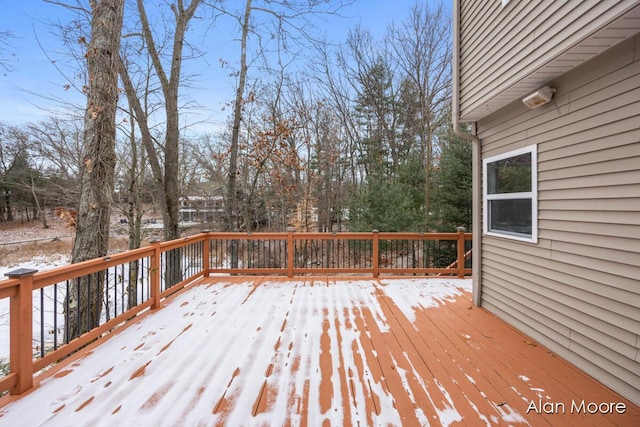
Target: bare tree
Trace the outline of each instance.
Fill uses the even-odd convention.
[[[10,70],[11,68],[7,59],[5,49],[9,47],[9,39],[13,38],[13,33],[9,31],[3,30],[0,29],[0,69],[4,69],[6,71]],[[0,2],[0,5],[4,6],[4,2]]]
[[[333,105],[320,93],[314,93],[315,86],[310,88],[299,81],[290,92],[286,109],[294,113],[299,124],[295,137],[300,141],[301,158],[306,161],[301,170],[304,175],[300,198],[302,203],[298,208],[301,213],[302,229],[309,230],[314,227],[323,232],[334,231],[334,225],[341,226],[342,212],[345,202],[344,197],[350,184],[346,166],[350,160],[347,134]],[[316,208],[315,215],[315,225],[311,213],[314,203]]]
[[[43,228],[49,228],[46,217],[46,213],[43,205],[41,205],[37,192],[36,178],[32,175],[30,176],[31,186],[31,191],[36,207],[38,213],[40,217],[43,224]]]
[[[247,62],[247,46],[249,31],[252,0],[246,0],[244,12],[241,19],[240,64],[239,74],[235,97],[229,163],[228,176],[228,192],[226,205],[229,231],[237,231],[238,225],[237,169],[238,150],[244,98],[244,94],[248,69]],[[232,253],[233,264],[237,263],[237,258],[236,254]]]
[[[13,221],[13,214],[11,193],[10,172],[19,154],[26,149],[20,142],[15,140],[15,135],[14,128],[0,121],[0,221],[4,220]]]
[[[0,31],[0,68],[8,72],[11,68],[10,64],[6,57],[5,49],[9,46],[9,39],[13,37],[12,33],[8,31]]]
[[[128,233],[129,249],[135,249],[140,247],[142,242],[142,217],[144,212],[142,204],[146,165],[146,156],[136,137],[136,131],[135,121],[131,112],[129,123],[129,128],[121,155],[120,165],[123,169],[121,176],[124,189],[120,194],[124,193],[124,200],[120,200],[119,207],[125,216]],[[127,289],[127,302],[129,310],[138,304],[138,281],[140,269],[139,259],[129,263],[129,279]]]
[[[134,85],[127,63],[128,58],[118,57],[118,71],[122,79],[129,104],[138,124],[158,193],[163,217],[164,233],[165,240],[177,239],[180,235],[179,200],[181,193],[179,171],[180,163],[179,89],[182,82],[181,78],[185,37],[189,24],[203,0],[192,0],[185,4],[184,0],[179,0],[170,6],[174,19],[175,25],[168,41],[168,52],[164,50],[166,40],[161,40],[161,45],[155,38],[143,0],[137,0],[137,7],[140,24],[143,51],[150,59],[153,71],[159,82],[165,119],[163,144],[151,133],[151,125],[146,102],[148,90],[139,93]],[[181,281],[180,254],[178,250],[168,253],[169,260],[166,262],[168,287]],[[148,82],[148,75],[143,78]]]
[[[56,116],[51,116],[46,120],[28,124],[27,127],[34,154],[42,161],[42,173],[47,175],[51,192],[48,197],[58,206],[77,208],[79,196],[81,170],[83,170],[83,140],[84,136],[83,123],[73,117],[67,118]]]
[[[44,177],[44,160],[38,156],[28,129],[24,126],[7,126],[0,122],[0,220],[14,221],[18,213],[21,220],[41,219],[44,228],[48,228],[45,209],[45,205],[48,194],[46,188],[48,180]]]
[[[117,61],[123,22],[124,0],[101,0],[92,2],[91,39],[88,44],[86,56],[89,76],[85,122],[83,167],[81,185],[81,192],[76,231],[76,237],[72,251],[72,262],[78,262],[106,255],[108,250],[110,218],[114,181],[116,129],[116,114],[118,95],[118,84]],[[104,284],[99,274],[84,277],[75,281],[67,296],[70,309],[68,315],[68,337],[73,338],[99,325],[104,288]]]
[[[356,116],[352,114],[355,95],[352,95],[352,83],[344,71],[347,65],[342,52],[338,52],[336,62],[332,58],[332,52],[324,45],[319,52],[319,57],[314,63],[315,71],[314,76],[317,83],[318,91],[334,113],[337,123],[334,128],[340,130],[340,138],[344,145],[339,151],[344,156],[339,160],[344,163],[344,168],[349,177],[349,183],[357,185],[363,176],[359,171],[358,156],[359,123]]]
[[[130,118],[120,128],[125,138],[117,146],[118,163],[116,169],[116,178],[117,186],[115,194],[117,201],[116,207],[125,219],[128,231],[129,249],[135,249],[141,246],[143,236],[142,229],[142,216],[144,215],[143,200],[146,193],[145,188],[147,173],[147,157],[136,132],[136,123],[131,112]]]
[[[180,137],[179,114],[179,92],[181,77],[185,36],[189,24],[202,0],[193,0],[187,4],[182,0],[178,0],[171,8],[175,21],[168,60],[163,57],[164,53],[154,36],[143,0],[137,0],[137,6],[144,46],[153,66],[153,71],[159,80],[163,98],[165,117],[164,143],[160,144],[162,152],[160,155],[157,141],[152,134],[148,115],[141,100],[141,96],[136,90],[127,65],[126,58],[119,58],[119,72],[123,81],[128,100],[137,120],[159,194],[163,217],[165,240],[171,240],[180,237],[178,209],[180,192],[179,183],[179,141]]]
[[[236,230],[238,226],[238,200],[237,181],[238,167],[237,163],[243,111],[243,105],[251,98],[245,99],[245,95],[249,62],[248,55],[249,37],[252,33],[258,37],[258,55],[262,57],[263,63],[269,64],[265,56],[265,40],[275,40],[278,44],[276,51],[281,53],[291,49],[292,45],[319,44],[318,38],[313,34],[313,25],[307,17],[322,14],[335,14],[352,1],[340,0],[321,2],[301,0],[280,0],[276,1],[266,0],[258,2],[251,0],[245,0],[242,14],[235,16],[240,26],[241,35],[240,42],[240,62],[234,104],[233,121],[229,157],[228,180],[228,191],[226,205],[229,230]],[[261,14],[267,17],[267,21],[259,23],[254,14]],[[282,59],[281,55],[276,55],[281,66]],[[233,14],[222,9],[223,13]]]
[[[387,44],[409,90],[414,101],[414,114],[405,117],[404,123],[407,133],[416,135],[419,142],[419,152],[424,164],[425,176],[425,216],[429,218],[430,187],[437,149],[437,135],[442,126],[448,123],[451,92],[451,24],[442,4],[432,10],[427,4],[417,3],[411,9],[409,17],[399,25],[393,25],[389,28]],[[409,103],[405,102],[404,111],[411,110]]]

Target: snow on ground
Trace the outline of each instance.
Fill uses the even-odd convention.
[[[427,281],[385,280],[382,287],[374,281],[296,282],[232,283],[222,280],[214,284],[197,286],[181,295],[157,313],[143,318],[51,378],[47,378],[30,394],[0,409],[0,423],[8,425],[146,425],[150,426],[197,425],[284,425],[287,421],[293,425],[344,425],[347,419],[353,425],[402,425],[402,419],[394,403],[394,398],[368,370],[350,369],[351,388],[345,391],[337,378],[346,367],[359,365],[353,358],[377,358],[374,351],[362,348],[361,331],[354,327],[366,311],[375,324],[366,326],[367,330],[387,331],[389,326],[378,296],[380,291],[392,299],[408,316],[413,316],[414,307],[426,307],[452,299],[470,289],[470,280],[434,279]],[[438,414],[440,423],[446,425],[461,418],[451,401],[437,403],[444,406]],[[378,397],[376,411],[366,410],[371,393]],[[264,392],[265,407],[261,408],[255,398]],[[320,365],[322,357],[330,357],[330,364]],[[307,408],[301,398],[306,394],[309,398]],[[345,400],[354,402],[352,406],[342,404]],[[417,417],[426,421],[425,415],[416,413]],[[364,367],[375,361],[363,360]]]
[[[0,244],[6,245],[22,243],[37,240],[69,239],[75,236],[75,229],[72,227],[67,227],[63,222],[57,218],[51,218],[48,222],[49,228],[43,228],[41,222],[31,222],[23,224],[17,224],[5,223],[0,230]],[[12,225],[10,228],[8,224]]]
[[[36,257],[25,263],[22,263],[18,266],[4,266],[0,265],[0,281],[8,278],[4,275],[19,268],[32,269],[40,271],[49,270],[61,266],[69,264],[70,260],[68,255],[55,255],[53,256],[44,256]],[[4,298],[0,300],[0,360],[8,360],[9,350],[9,298]],[[40,317],[34,314],[34,322],[33,326],[34,340],[39,340],[40,328]],[[39,306],[39,300],[40,296],[38,292],[34,292],[33,296],[34,304],[34,308]]]

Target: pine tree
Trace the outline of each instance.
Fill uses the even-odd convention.
[[[470,230],[472,225],[472,147],[470,142],[449,134],[442,143],[440,161],[434,176],[432,192],[432,209],[430,217],[429,228],[434,231],[447,232],[455,231],[456,227],[463,226]]]

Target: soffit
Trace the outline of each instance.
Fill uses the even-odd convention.
[[[463,114],[460,118],[462,122],[474,122],[483,118],[514,101],[522,98],[550,81],[634,35],[640,31],[640,4],[588,37],[584,39],[514,84],[501,91],[497,91],[489,100],[478,107]]]

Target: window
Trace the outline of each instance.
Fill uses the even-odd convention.
[[[536,146],[534,145],[488,158],[483,160],[483,205],[484,215],[483,219],[484,233],[524,241],[537,243],[537,157]]]

